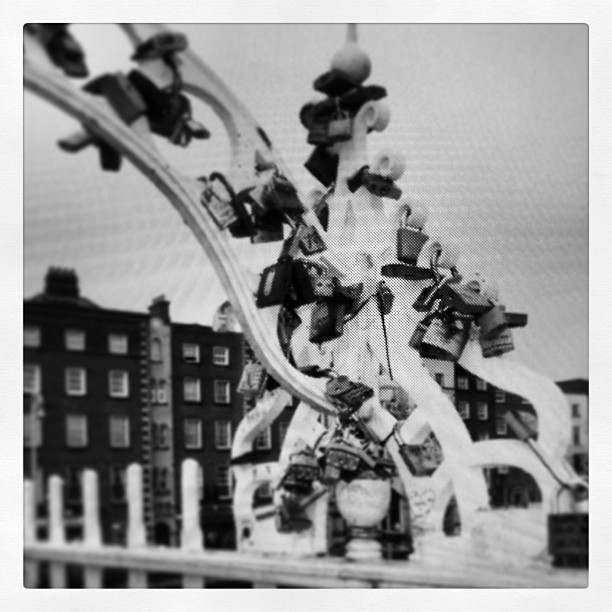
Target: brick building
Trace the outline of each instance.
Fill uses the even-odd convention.
[[[572,427],[570,444],[566,457],[577,473],[588,477],[589,462],[588,461],[588,403],[589,387],[588,380],[584,379],[572,379],[568,380],[560,381],[557,384],[566,396],[571,417]]]

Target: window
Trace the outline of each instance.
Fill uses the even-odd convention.
[[[190,378],[185,378],[183,382],[183,393],[184,401],[189,402],[199,402],[201,398],[201,388],[200,379]]]
[[[39,394],[41,390],[41,371],[40,366],[33,364],[24,364],[24,393]]]
[[[219,404],[230,404],[230,385],[229,381],[215,380],[214,383],[214,403]]]
[[[111,370],[109,373],[109,393],[111,397],[125,398],[129,396],[129,381],[128,372],[121,370]]]
[[[78,502],[82,500],[82,469],[72,466],[65,468],[65,475],[64,490],[66,498],[66,501],[74,502]]]
[[[487,382],[477,377],[476,381],[476,390],[479,391],[486,391],[487,389]]]
[[[114,501],[126,501],[126,469],[122,466],[110,466],[110,475],[111,499]]]
[[[200,349],[199,345],[190,343],[184,343],[182,346],[183,356],[183,360],[188,363],[200,363]]]
[[[470,406],[469,402],[465,401],[459,401],[458,404],[458,411],[461,418],[465,420],[470,418]]]
[[[485,441],[489,440],[489,433],[485,431],[481,432],[478,437],[480,441]]]
[[[158,382],[157,397],[157,403],[164,404],[168,402],[167,384],[164,380]]]
[[[42,444],[42,424],[41,419],[34,411],[34,417],[31,412],[24,413],[24,421],[23,425],[24,429],[24,446],[29,448],[33,446],[39,448]]]
[[[457,379],[457,388],[461,390],[468,390],[469,388],[469,383],[468,378],[463,376],[459,376]]]
[[[35,326],[24,326],[24,346],[34,348],[39,347],[41,342],[40,328]]]
[[[151,342],[150,348],[151,352],[150,358],[152,362],[162,362],[162,352],[161,341],[155,337]]]
[[[231,475],[229,466],[217,466],[216,471],[216,480],[217,494],[219,499],[227,499],[231,497]]]
[[[442,373],[435,373],[434,376],[434,378],[437,384],[438,384],[442,387],[444,387],[444,374]]]
[[[573,418],[577,418],[580,417],[580,405],[575,403],[571,405],[572,416]]]
[[[66,444],[70,447],[83,447],[87,446],[87,417],[84,415],[66,415]]]
[[[184,424],[184,432],[185,448],[190,449],[198,449],[202,448],[202,422],[198,419],[185,419]]]
[[[254,448],[257,449],[262,449],[262,450],[271,448],[271,427],[268,427],[258,434],[254,441]]]
[[[279,425],[279,445],[282,446],[284,442],[288,430],[290,425],[290,423],[286,422],[280,422]]]
[[[506,394],[504,391],[500,390],[496,390],[494,396],[494,401],[497,403],[502,403],[506,402]]]
[[[229,366],[229,348],[221,346],[213,346],[213,364],[220,366]]]
[[[477,415],[479,420],[487,420],[488,418],[488,406],[487,402],[478,402],[477,405]]]
[[[580,427],[575,425],[572,429],[572,434],[573,444],[576,445],[580,445]]]
[[[496,414],[496,433],[499,435],[507,435],[507,422],[504,414]]]
[[[82,396],[86,394],[86,371],[82,368],[65,368],[65,390],[68,395],[73,396]]]
[[[169,491],[169,469],[164,467],[160,468],[154,468],[154,489],[159,492],[165,492]]]
[[[216,420],[215,423],[215,446],[217,449],[224,450],[229,449],[231,444],[231,422],[226,420]]]
[[[123,334],[108,334],[108,349],[111,354],[127,354],[128,350],[128,339],[127,335]]]
[[[153,444],[155,448],[160,449],[165,449],[169,447],[170,441],[170,429],[168,424],[164,423],[156,423],[154,422],[152,426],[152,432]]]
[[[130,423],[128,417],[116,415],[110,415],[110,446],[114,448],[127,448],[130,444]]]
[[[65,349],[73,351],[85,351],[85,334],[82,330],[70,329],[65,331]]]

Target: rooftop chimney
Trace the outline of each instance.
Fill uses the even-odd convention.
[[[170,314],[169,310],[170,306],[170,302],[165,298],[165,295],[160,295],[152,300],[152,302],[148,309],[151,316],[159,318],[166,323],[170,323]]]
[[[75,270],[55,267],[50,267],[45,278],[45,294],[51,296],[66,298],[79,298],[80,295],[78,278]]]

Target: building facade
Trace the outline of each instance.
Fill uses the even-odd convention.
[[[569,380],[559,381],[557,384],[566,396],[572,424],[570,443],[566,457],[578,474],[588,477],[589,466],[588,455],[588,402],[589,390],[588,380],[584,379],[571,379]]]

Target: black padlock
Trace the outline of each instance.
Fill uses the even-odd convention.
[[[420,343],[419,350],[421,357],[425,358],[455,362],[459,360],[469,338],[469,328],[470,322],[459,319],[454,319],[449,316],[434,316],[423,337]]]
[[[81,45],[72,35],[68,30],[68,24],[57,23],[57,24],[50,23],[48,24],[26,24],[26,28],[38,38],[48,54],[51,61],[58,67],[62,69],[67,76],[78,78],[84,78],[88,76],[89,72],[85,62],[85,54]]]
[[[252,207],[252,216],[254,233],[251,237],[251,242],[255,244],[260,243],[277,242],[284,240],[283,228],[284,218],[281,212],[275,210],[265,211],[257,204]]]
[[[347,316],[357,312],[362,304],[360,304],[360,299],[363,292],[363,283],[358,283],[348,286],[340,286],[337,280],[335,282],[335,290],[332,298],[337,301],[341,301],[346,304],[346,308],[345,312]]]
[[[398,200],[402,194],[402,190],[396,185],[392,179],[366,170],[362,175],[363,186],[371,193],[376,196],[383,198],[388,198]]]
[[[308,159],[304,164],[306,168],[319,182],[328,187],[334,183],[337,176],[339,161],[339,156],[328,151],[325,146],[316,146]],[[327,226],[322,223],[324,228]]]
[[[276,263],[270,266],[266,267],[262,273],[258,289],[256,301],[257,306],[261,308],[276,305],[281,305],[290,295],[292,289],[293,271],[293,259],[288,256],[282,256]]]
[[[163,58],[184,51],[188,48],[188,42],[187,38],[184,34],[172,32],[162,32],[154,35],[148,39],[142,42],[136,47],[135,52],[132,56],[133,60],[137,61],[157,59]]]
[[[126,76],[120,73],[101,75],[84,86],[83,90],[96,95],[100,95],[104,96],[114,110],[124,123],[129,125],[145,114],[147,110],[146,104],[140,93]]]
[[[350,192],[353,193],[357,191],[361,187],[364,185],[365,175],[369,168],[369,165],[364,165],[351,176],[347,180],[347,185]]]
[[[329,134],[329,122],[317,119],[310,126],[307,139],[308,144],[327,147],[333,144]]]
[[[431,311],[438,297],[437,293],[439,288],[446,283],[453,283],[460,282],[462,276],[456,275],[451,277],[439,277],[433,284],[428,286],[423,289],[413,304],[414,309],[419,312],[427,312]]]
[[[265,186],[262,192],[261,201],[264,209],[278,211],[286,214],[292,217],[299,216],[305,212],[304,206],[299,199],[296,188],[293,185],[287,178],[276,172]]]
[[[311,274],[315,297],[329,300],[333,297],[336,291],[336,287],[338,282],[337,278],[331,275],[328,269],[319,265],[314,265],[309,268],[309,274]]]
[[[330,485],[340,480],[343,475],[346,478],[349,474],[355,473],[359,468],[361,461],[361,457],[356,448],[343,441],[331,443],[324,454],[325,464],[321,480],[323,484]]]
[[[434,317],[434,313],[432,313],[423,318],[417,325],[409,341],[409,346],[416,350],[420,350],[420,348],[426,333]]]
[[[327,382],[325,394],[329,401],[338,408],[341,416],[349,416],[358,410],[366,400],[370,399],[374,394],[374,390],[370,387],[362,383],[352,381],[346,376],[342,375],[331,379]]]
[[[266,386],[267,378],[267,372],[261,363],[247,363],[244,367],[237,389],[237,392],[248,397],[259,398],[263,393]]]
[[[312,450],[305,449],[291,455],[289,459],[289,464],[285,472],[280,481],[279,486],[287,491],[299,494],[309,494],[312,490],[314,481],[318,479],[320,471],[319,466]]]
[[[507,326],[511,328],[524,327],[527,325],[528,319],[528,315],[521,313],[512,313],[506,312],[505,314]]]
[[[309,339],[311,343],[320,344],[338,338],[343,334],[344,324],[345,304],[341,302],[318,300],[312,307],[311,321]]]
[[[385,282],[381,280],[378,285],[377,300],[378,298],[379,308],[382,314],[386,315],[390,314],[394,300],[394,295],[391,290]]]
[[[302,320],[296,312],[290,307],[285,304],[280,309],[277,324],[277,334],[282,351],[286,356],[290,350],[290,345],[293,334],[302,322]]]
[[[312,303],[317,299],[312,276],[309,271],[312,266],[310,263],[302,260],[294,260],[292,284],[293,289],[291,303],[296,307]]]
[[[397,259],[411,266],[416,266],[421,252],[424,246],[430,237],[422,231],[422,227],[416,227],[410,226],[411,220],[411,210],[407,209],[403,215],[400,227],[397,231]]]
[[[354,115],[367,101],[376,101],[384,98],[387,94],[386,89],[383,87],[375,85],[371,85],[367,86],[361,86],[353,89],[340,97],[340,102],[344,108]]]

